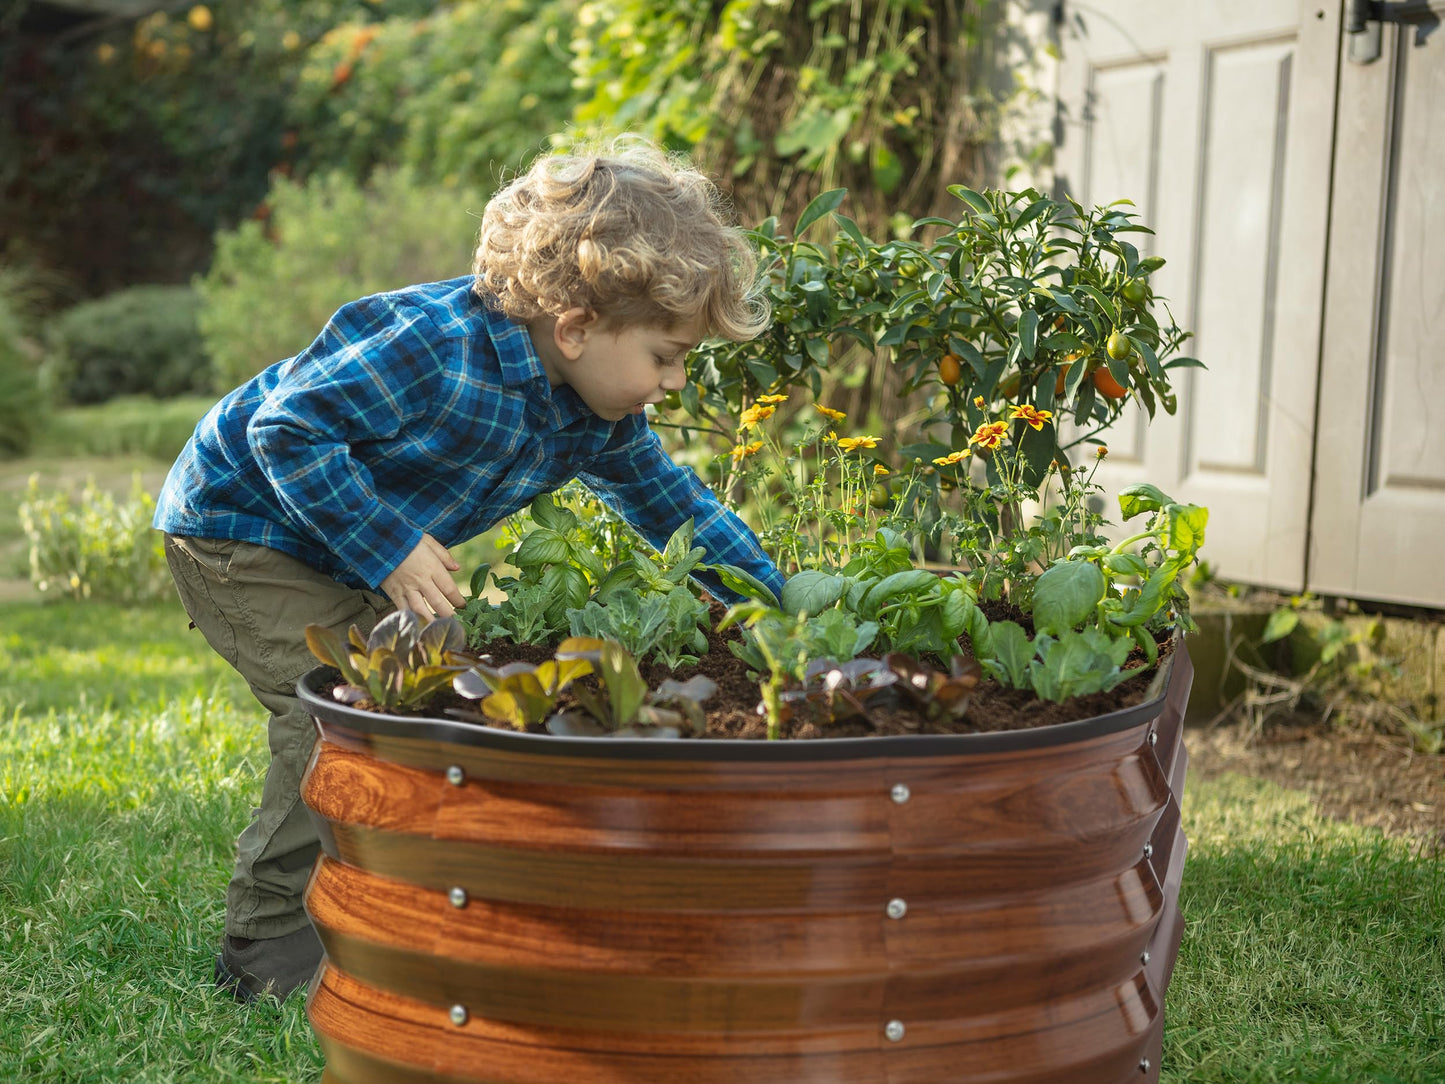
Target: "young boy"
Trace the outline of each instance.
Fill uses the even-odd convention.
[[[318,622],[343,635],[352,623],[367,629],[394,607],[445,616],[465,602],[450,574],[460,568],[447,549],[577,476],[658,547],[690,516],[709,560],[739,565],[779,591],[782,578],[749,531],[692,473],[673,464],[645,422],[643,408],[685,385],[684,358],[704,336],[749,339],[764,327],[768,313],[751,295],[756,262],[740,233],[725,222],[712,184],[642,142],[626,142],[605,154],[547,156],[497,194],[484,213],[473,276],[373,296],[344,306],[305,352],[270,367],[213,406],[168,475],[155,516],[183,605],[211,646],[242,674],[269,715],[270,763],[259,808],[239,839],[215,981],[245,1001],[265,992],[282,996],[311,978],[322,950],[301,898],[319,843],[298,791],[314,740],[313,724],[293,695],[294,682],[316,663],[304,643],[304,626]]]

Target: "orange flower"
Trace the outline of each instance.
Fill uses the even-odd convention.
[[[965,449],[961,451],[956,451],[944,456],[933,459],[933,463],[940,466],[947,466],[957,464],[972,454],[971,449]]]
[[[730,454],[734,462],[738,462],[747,457],[756,454],[763,446],[763,441],[755,441],[750,443],[737,445],[730,450]]]
[[[788,400],[788,395],[766,395],[758,397],[757,402],[761,404],[780,404]]]
[[[873,469],[875,476],[885,476],[891,473],[889,469],[880,464],[875,464]]]
[[[975,406],[981,409],[987,404],[983,396],[979,395],[974,397],[973,402]]]
[[[976,444],[982,449],[989,450],[999,448],[1007,432],[1007,423],[1001,421],[981,424],[968,442],[972,444]]]
[[[840,448],[847,453],[861,448],[873,449],[877,447],[878,437],[864,436],[853,438],[839,438],[837,442]]]
[[[1101,460],[1105,459],[1108,454],[1108,448],[1104,445],[1099,445],[1096,450],[1095,455],[1096,459]]]
[[[754,405],[743,411],[739,420],[739,426],[743,431],[755,427],[761,422],[771,417],[776,412],[776,407],[769,405]]]
[[[831,421],[837,422],[847,418],[844,412],[825,407],[818,404],[814,404],[814,409],[824,417]]]
[[[1037,411],[1033,406],[1025,404],[1014,407],[1011,414],[1012,419],[1022,419],[1036,431],[1040,431],[1045,423],[1049,421],[1053,416],[1051,411]]]

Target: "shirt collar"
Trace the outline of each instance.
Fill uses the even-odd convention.
[[[526,398],[526,411],[530,421],[540,428],[552,431],[563,429],[582,419],[590,421],[588,428],[606,429],[610,436],[611,424],[593,414],[572,388],[565,385],[555,388],[551,386],[526,326],[506,315],[487,310],[488,333],[496,349],[504,386],[519,390]]]

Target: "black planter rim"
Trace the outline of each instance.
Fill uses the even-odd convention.
[[[320,687],[340,676],[337,669],[320,665],[300,677],[297,684],[297,698],[319,723],[363,734],[411,738],[505,752],[605,759],[796,763],[893,757],[952,756],[1044,749],[1118,733],[1149,723],[1161,714],[1178,654],[1186,648],[1177,638],[1174,652],[1159,665],[1145,700],[1137,705],[1085,719],[1020,730],[948,735],[906,735],[796,740],[577,738],[515,732],[447,718],[402,716],[359,709],[322,696]]]

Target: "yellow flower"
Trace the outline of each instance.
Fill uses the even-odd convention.
[[[1045,423],[1053,417],[1052,412],[1046,410],[1042,411],[1036,410],[1033,406],[1025,404],[1013,407],[1011,415],[1012,419],[1022,419],[1036,431],[1040,431]]]
[[[1108,448],[1104,444],[1097,447],[1095,454],[1096,459],[1102,460],[1108,456]]]
[[[818,404],[814,404],[814,409],[820,414],[827,419],[835,422],[840,421],[846,418],[846,413],[822,406]]]
[[[972,444],[976,444],[983,450],[995,449],[999,447],[1007,432],[1007,423],[1001,421],[981,424],[968,442]]]
[[[961,451],[956,451],[944,456],[933,459],[933,463],[940,466],[949,466],[960,462],[972,454],[971,449],[965,449]]]
[[[761,404],[780,404],[788,400],[788,395],[766,395],[758,397],[757,402]]]
[[[873,449],[877,447],[878,437],[864,436],[853,438],[839,438],[837,442],[840,448],[847,453],[861,448]]]
[[[105,64],[109,64],[114,58],[116,54],[116,50],[114,46],[108,43],[103,43],[96,48],[96,56],[100,63]]]
[[[873,469],[875,476],[885,476],[891,473],[889,469],[880,464],[875,464]]]
[[[973,402],[975,406],[981,409],[987,404],[983,396],[979,395],[980,396],[975,396]]]
[[[760,450],[763,446],[763,441],[755,441],[750,443],[737,445],[731,449],[730,454],[734,462],[738,462],[745,458],[754,454]]]
[[[214,23],[211,11],[204,5],[196,5],[189,10],[187,20],[191,28],[199,32],[209,31]]]
[[[776,412],[776,407],[768,405],[755,405],[744,410],[740,417],[739,424],[741,429],[745,430],[755,427],[761,422],[771,417]]]
[[[830,430],[826,435],[825,439],[829,441],[835,442],[838,440],[836,432]]]
[[[302,40],[300,34],[294,30],[288,30],[282,35],[281,42],[283,48],[287,51],[293,51],[300,47]]]

